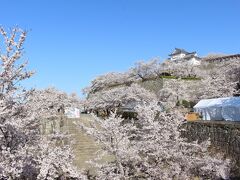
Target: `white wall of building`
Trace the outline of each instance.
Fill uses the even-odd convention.
[[[185,55],[184,53],[180,53],[182,54],[178,54],[171,57],[171,60],[175,60],[180,59],[186,56]]]

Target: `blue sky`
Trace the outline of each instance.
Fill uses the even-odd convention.
[[[81,89],[89,84],[92,79],[98,75],[108,72],[119,71],[124,71],[133,66],[135,61],[142,60],[147,60],[154,57],[159,57],[163,60],[176,47],[183,48],[190,51],[197,51],[200,56],[215,52],[230,54],[236,53],[240,53],[240,0],[200,0],[196,1],[188,0],[67,0],[0,0],[0,24],[5,27],[12,27],[16,25],[29,31],[25,48],[25,58],[29,60],[29,69],[33,69],[37,72],[34,77],[25,84],[30,87],[44,88],[50,86],[54,86],[69,93],[74,92],[81,93]]]

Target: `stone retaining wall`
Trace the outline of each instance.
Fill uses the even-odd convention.
[[[234,167],[234,171],[236,175],[240,176],[240,122],[215,121],[196,121],[194,122],[187,122],[182,126],[187,130],[182,132],[182,135],[188,139],[190,141],[194,141],[198,140],[200,142],[210,139],[211,143],[211,149],[213,149],[217,151],[218,152],[224,153],[227,157],[229,157],[234,161],[236,162],[236,167]]]

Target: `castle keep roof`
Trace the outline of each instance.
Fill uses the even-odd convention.
[[[180,54],[190,55],[191,54],[196,54],[196,52],[187,52],[186,50],[178,48],[174,48],[176,49],[170,54],[168,55],[170,56],[174,56]]]

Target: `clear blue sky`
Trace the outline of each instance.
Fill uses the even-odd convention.
[[[0,0],[0,24],[6,27],[11,27],[17,25],[25,29],[30,30],[25,47],[26,52],[25,56],[29,61],[29,68],[33,69],[37,72],[33,78],[27,82],[28,86],[43,88],[51,85],[67,92],[77,92],[79,95],[81,89],[89,84],[92,79],[96,76],[107,72],[116,71],[124,71],[133,66],[135,61],[142,60],[146,60],[155,57],[166,58],[168,54],[172,51],[174,47],[184,48],[190,51],[197,51],[199,55],[205,55],[211,52],[218,52],[230,54],[235,53],[240,53],[240,0],[200,0],[196,1],[190,0]]]

